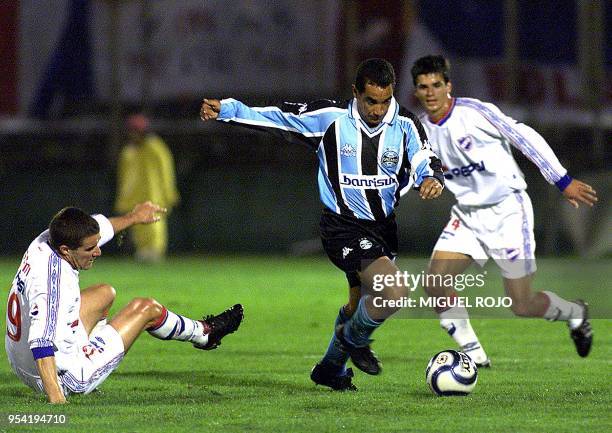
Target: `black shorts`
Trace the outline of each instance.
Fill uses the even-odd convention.
[[[363,264],[370,262],[380,257],[386,256],[393,260],[397,256],[398,244],[397,226],[394,214],[382,221],[369,221],[336,214],[324,208],[320,222],[321,237],[324,249],[331,261],[339,268],[345,272],[350,287],[360,286],[358,272],[362,270]]]

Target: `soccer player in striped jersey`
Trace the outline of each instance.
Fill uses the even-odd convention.
[[[570,302],[549,291],[532,292],[532,280],[536,270],[532,207],[523,175],[512,156],[511,146],[519,150],[538,167],[546,180],[557,187],[572,206],[578,208],[579,202],[592,207],[597,201],[596,193],[591,186],[570,177],[544,139],[533,129],[505,115],[495,105],[470,98],[453,97],[448,62],[443,56],[427,56],[417,60],[411,69],[416,97],[427,112],[421,118],[434,150],[440,157],[445,167],[446,184],[457,200],[451,211],[451,218],[436,242],[427,273],[441,275],[457,275],[463,272],[475,261],[482,265],[491,257],[501,269],[505,290],[512,299],[512,310],[517,316],[532,317],[566,321],[578,353],[582,358],[588,355],[592,342],[592,332],[587,313],[587,305],[582,301]],[[441,325],[478,364],[487,366],[490,362],[472,328],[465,308],[456,307],[438,311]],[[443,287],[432,285],[425,288],[431,296],[454,296]]]
[[[335,331],[324,358],[312,369],[311,378],[315,383],[339,390],[356,389],[351,380],[353,370],[344,368],[349,356],[356,367],[369,374],[377,375],[381,370],[380,364],[370,348],[370,335],[398,308],[387,303],[384,307],[374,305],[372,288],[375,277],[396,275],[398,269],[394,262],[398,243],[394,210],[399,202],[401,190],[408,188],[411,180],[423,199],[434,199],[442,193],[444,180],[439,159],[431,150],[425,132],[416,116],[399,106],[394,97],[395,74],[390,63],[383,59],[368,59],[359,65],[352,88],[354,99],[344,102],[322,100],[307,104],[286,103],[279,106],[252,108],[234,99],[204,99],[200,112],[203,121],[218,120],[265,131],[282,137],[291,142],[306,144],[318,155],[318,182],[320,198],[324,206],[320,224],[323,246],[331,261],[346,273],[350,289],[349,302],[341,308],[335,323]],[[387,301],[401,300],[408,295],[407,288],[391,283],[376,295]]]
[[[137,224],[155,223],[166,210],[150,202],[137,204],[133,211],[121,216],[107,218],[101,215],[91,216],[74,207],[65,208],[54,216],[47,229],[32,242],[24,256],[9,293],[5,346],[10,365],[20,380],[36,391],[45,393],[50,403],[65,403],[69,393],[89,393],[98,387],[117,367],[130,347],[145,329],[157,339],[187,341],[199,349],[209,350],[217,347],[224,335],[236,331],[242,319],[242,307],[238,304],[217,316],[209,316],[201,320],[193,320],[176,314],[150,298],[135,298],[107,322],[106,317],[115,297],[115,289],[107,284],[94,285],[81,291],[79,285],[79,271],[92,268],[95,259],[101,255],[100,246],[112,239],[115,233]]]

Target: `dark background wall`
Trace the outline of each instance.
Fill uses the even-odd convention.
[[[181,201],[170,216],[170,252],[223,252],[306,253],[319,251],[318,226],[321,207],[316,182],[317,156],[305,147],[290,145],[257,132],[244,131],[224,125],[216,125],[209,130],[188,134],[163,134],[175,156]],[[77,134],[52,135],[40,134],[37,141],[28,150],[22,138],[15,136],[7,142],[0,174],[0,200],[4,217],[0,220],[0,249],[3,253],[20,254],[35,235],[44,229],[52,215],[63,206],[74,205],[93,213],[98,212],[112,215],[115,190],[115,168],[104,156],[108,151],[103,133],[84,139]],[[402,253],[428,254],[447,219],[453,201],[452,194],[446,192],[440,200],[423,202],[413,192],[403,198],[398,211]],[[515,157],[526,174],[536,214],[536,238],[540,252],[568,253],[573,250],[559,220],[557,210],[566,205],[556,188],[548,184],[533,165],[520,154]],[[573,147],[556,146],[557,137],[551,133],[549,139],[565,164],[574,174],[589,171],[588,163],[575,156]],[[109,251],[130,250],[129,239],[124,239],[122,245],[112,247]]]

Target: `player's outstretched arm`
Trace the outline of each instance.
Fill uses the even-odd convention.
[[[167,210],[154,203],[147,201],[136,205],[132,211],[123,215],[109,218],[109,220],[113,227],[114,233],[117,233],[136,224],[148,224],[156,222],[160,220],[161,216],[167,212]]]
[[[569,185],[563,190],[563,194],[567,200],[574,208],[578,208],[580,202],[591,207],[598,201],[596,191],[589,185],[577,179],[572,179]]]
[[[217,120],[221,107],[220,100],[216,99],[210,99],[204,98],[200,110],[200,118],[204,121],[213,120]]]
[[[228,98],[221,100],[204,98],[200,110],[200,117],[203,121],[216,120],[247,128],[262,131],[277,136],[287,142],[306,145],[312,150],[316,150],[329,125],[338,117],[346,112],[347,108],[346,103],[328,100],[320,100],[309,103],[285,103],[263,107],[252,107],[232,98]]]
[[[56,365],[54,356],[47,356],[36,360],[36,365],[43,384],[44,390],[47,396],[49,403],[54,404],[62,404],[66,403],[66,399],[58,381]]]

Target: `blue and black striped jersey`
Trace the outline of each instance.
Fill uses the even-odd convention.
[[[355,99],[344,102],[321,100],[310,103],[285,103],[280,106],[250,107],[234,99],[223,99],[218,120],[263,130],[280,136],[288,141],[305,144],[316,151],[319,160],[318,181],[320,197],[325,207],[335,213],[366,220],[379,221],[391,215],[398,204],[401,191],[413,185],[418,188],[425,177],[434,177],[444,184],[440,161],[430,148],[425,131],[417,117],[402,107],[393,99],[386,115],[376,128],[370,128],[359,116]]]

